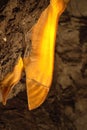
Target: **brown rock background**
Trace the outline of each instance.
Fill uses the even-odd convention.
[[[25,74],[23,74],[22,78],[18,85],[17,84],[10,96],[12,99],[8,100],[7,105],[4,107],[0,102],[0,130],[87,130],[87,12],[86,8],[87,2],[86,0],[71,0],[68,7],[64,13],[61,17],[58,30],[56,43],[55,56],[55,64],[53,80],[52,86],[50,91],[48,97],[42,106],[37,109],[32,111],[28,111],[27,104],[27,98],[25,88]],[[24,51],[25,43],[28,43],[29,39],[28,38],[29,30],[35,23],[44,9],[48,5],[49,1],[47,0],[0,0],[0,80],[2,80],[6,74],[12,70],[17,60],[19,55],[24,55]]]

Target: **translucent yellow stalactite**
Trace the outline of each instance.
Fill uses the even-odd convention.
[[[32,45],[32,49],[30,54],[29,57],[25,57],[24,60],[24,64],[26,75],[27,94],[28,98],[28,105],[30,110],[34,109],[41,105],[44,101],[47,96],[47,95],[49,91],[52,80],[53,71],[54,61],[55,42],[55,41],[57,25],[58,21],[60,16],[64,10],[66,6],[65,2],[62,0],[51,0],[50,3],[50,4],[41,15],[36,25],[33,27],[31,37]]]

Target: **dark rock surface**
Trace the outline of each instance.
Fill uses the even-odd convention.
[[[13,92],[16,96],[11,99],[10,99],[5,107],[0,103],[0,130],[87,130],[87,13],[86,6],[87,0],[71,0],[68,7],[64,13],[61,17],[58,30],[56,43],[55,56],[55,64],[53,80],[52,86],[47,99],[41,107],[37,109],[32,111],[28,111],[27,102],[27,97],[25,91],[21,92],[17,95],[16,95],[16,91],[18,92],[25,87],[25,78],[24,74],[23,77],[19,84],[14,88]],[[27,41],[24,38],[29,30],[34,25],[42,11],[48,4],[47,0],[17,0],[0,0],[0,80],[2,80],[5,75],[12,70],[13,67],[17,60],[18,56],[24,54],[23,50],[24,44]]]

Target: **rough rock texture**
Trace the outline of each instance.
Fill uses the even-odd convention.
[[[58,32],[57,36],[55,54],[55,64],[53,80],[52,86],[47,99],[41,107],[37,109],[32,111],[28,111],[27,102],[26,91],[21,92],[16,96],[9,100],[5,107],[0,103],[0,130],[87,130],[87,12],[86,7],[87,0],[71,0],[68,7],[64,13],[61,17],[59,24]],[[0,0],[0,80],[2,80],[7,73],[11,71],[17,60],[19,56],[25,54],[23,49],[26,39],[27,33],[37,20],[43,9],[50,3],[46,0],[7,0]],[[24,73],[22,79],[18,85],[14,88],[12,97],[14,95],[25,87],[25,77]]]
[[[29,31],[36,22],[38,19],[41,13],[47,6],[49,2],[46,0],[42,0],[40,3],[39,0],[35,1],[37,0],[14,0],[16,1],[10,0],[5,0],[2,2],[1,0],[0,17],[0,81],[3,80],[4,76],[13,70],[13,68],[17,61],[20,55],[24,56],[24,53],[26,48],[25,43],[26,45],[29,41],[28,37]],[[22,78],[21,82],[15,87],[13,91],[9,97],[13,97],[12,96],[17,94],[20,90],[24,90],[25,86],[24,84],[25,82],[25,78]],[[25,77],[24,73],[23,76],[24,77]],[[21,83],[22,81],[22,85]],[[0,96],[1,97],[1,94]],[[1,101],[1,98],[0,99]]]

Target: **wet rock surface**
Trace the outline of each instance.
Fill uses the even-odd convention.
[[[55,57],[55,63],[53,81],[50,91],[46,100],[41,107],[37,109],[32,111],[28,111],[27,102],[27,98],[25,88],[25,74],[23,74],[22,78],[18,85],[17,84],[10,96],[14,96],[12,99],[8,100],[7,105],[3,106],[0,102],[0,130],[58,130],[87,130],[87,19],[86,0],[81,1],[77,0],[71,0],[68,7],[64,13],[61,17],[59,24],[56,42]],[[16,63],[19,56],[24,55],[24,51],[25,43],[27,42],[26,37],[27,37],[27,33],[35,23],[39,17],[41,13],[48,4],[49,2],[46,0],[37,1],[35,0],[14,0],[16,1],[10,0],[4,0],[0,2],[0,80],[2,80],[7,73],[11,71]]]

